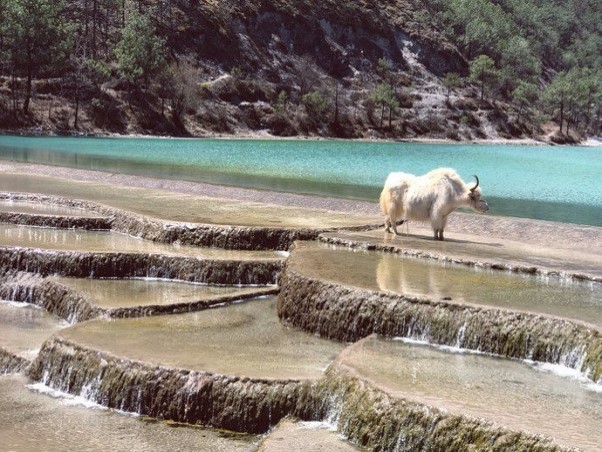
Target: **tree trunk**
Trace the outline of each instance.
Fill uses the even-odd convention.
[[[12,80],[12,101],[13,113],[16,117],[19,107],[18,104],[17,83],[16,77],[13,72],[12,76],[11,74]]]
[[[96,35],[97,13],[97,0],[93,0],[93,4],[92,33],[92,58],[96,60]]]
[[[338,94],[339,96],[338,89],[338,84],[339,83],[335,82],[335,106],[334,123],[337,124],[338,122],[339,107],[338,102]]]
[[[381,111],[380,123],[379,128],[382,128],[383,121],[384,115],[385,106],[383,102],[382,106]]]
[[[80,98],[80,94],[79,83],[80,82],[76,81],[75,98],[75,111],[74,116],[75,114],[74,123],[74,129],[78,131],[78,118],[79,112]]]
[[[25,98],[23,106],[23,112],[24,114],[28,114],[29,107],[31,95],[32,85],[32,76],[31,71],[28,71],[27,77],[26,88]]]
[[[388,117],[389,123],[389,130],[391,130],[392,126],[392,109],[393,108],[389,107],[389,119]]]
[[[560,107],[560,132],[562,135],[562,128],[564,117],[564,102],[565,101],[561,100]]]

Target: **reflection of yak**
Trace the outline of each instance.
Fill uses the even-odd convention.
[[[376,269],[376,280],[379,290],[393,292],[409,296],[427,297],[430,299],[441,299],[449,296],[451,288],[453,287],[453,281],[440,265],[433,265],[426,262],[420,262],[409,259],[405,259],[390,255],[383,255]]]
[[[415,176],[410,174],[397,172],[389,174],[380,197],[380,206],[382,211],[386,216],[386,231],[391,233],[391,228],[397,236],[396,222],[401,219],[402,223],[407,220],[430,221],[436,240],[443,240],[443,231],[446,225],[448,215],[460,207],[469,207],[478,212],[486,212],[489,208],[487,203],[481,196],[478,177],[474,176],[477,184],[471,188],[463,182],[455,170],[447,168],[438,168],[422,176]]]

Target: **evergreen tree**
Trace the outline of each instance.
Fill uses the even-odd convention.
[[[451,91],[457,88],[461,85],[461,77],[457,73],[453,72],[448,72],[444,77],[442,81],[444,86],[447,88],[447,101],[449,102]]]
[[[479,97],[483,100],[486,85],[492,87],[498,79],[499,73],[495,66],[494,62],[488,55],[480,55],[470,62],[470,79],[479,85],[481,93]]]
[[[513,90],[512,97],[513,102],[518,108],[517,122],[521,122],[521,117],[525,111],[528,111],[529,107],[535,105],[539,97],[539,89],[535,84],[523,81],[520,81],[517,87]]]
[[[392,118],[393,114],[397,113],[399,109],[399,102],[391,85],[387,83],[382,83],[377,86],[375,91],[371,94],[370,99],[377,105],[381,107],[380,125],[381,129],[383,123],[385,108],[388,108],[389,114],[389,129],[392,125]]]
[[[560,72],[555,78],[547,87],[544,93],[544,102],[551,107],[553,114],[558,109],[559,115],[560,134],[562,133],[565,114],[565,110],[569,104],[572,90],[570,78],[566,72]]]
[[[130,89],[139,88],[142,83],[148,83],[150,77],[156,73],[165,64],[165,49],[164,40],[155,34],[155,29],[148,15],[141,14],[135,10],[130,10],[127,22],[123,29],[121,39],[117,45],[115,52],[119,66],[119,72],[121,76],[129,85]]]
[[[63,5],[62,1],[46,0],[3,0],[6,11],[6,16],[4,40],[8,55],[9,63],[14,74],[25,78],[25,97],[23,105],[23,111],[26,115],[29,110],[33,80],[36,75],[64,67],[69,53],[70,43],[69,37],[71,28],[63,16]]]

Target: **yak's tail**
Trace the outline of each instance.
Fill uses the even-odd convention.
[[[381,210],[383,214],[388,215],[388,205],[390,201],[390,194],[389,192],[386,188],[381,192],[379,201],[380,207]]]

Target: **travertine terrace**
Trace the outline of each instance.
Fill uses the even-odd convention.
[[[198,425],[267,437],[232,440],[223,448],[277,450],[278,443],[296,445],[305,433],[310,443],[348,450],[358,447],[380,450],[449,450],[470,447],[475,450],[594,450],[601,441],[602,322],[600,228],[575,227],[568,244],[561,225],[498,218],[475,221],[473,231],[452,222],[446,243],[434,243],[420,227],[398,238],[385,237],[368,205],[357,213],[327,210],[309,197],[303,205],[280,206],[256,200],[232,199],[146,187],[131,187],[94,180],[68,180],[22,167],[1,176],[0,212],[0,314],[9,332],[0,344],[0,373],[18,374],[0,385],[9,398],[25,383],[82,398],[91,403],[179,425]],[[548,245],[538,237],[529,227],[547,230]],[[523,231],[504,228],[504,224],[520,224]],[[330,435],[328,428],[342,434],[345,440]]]

